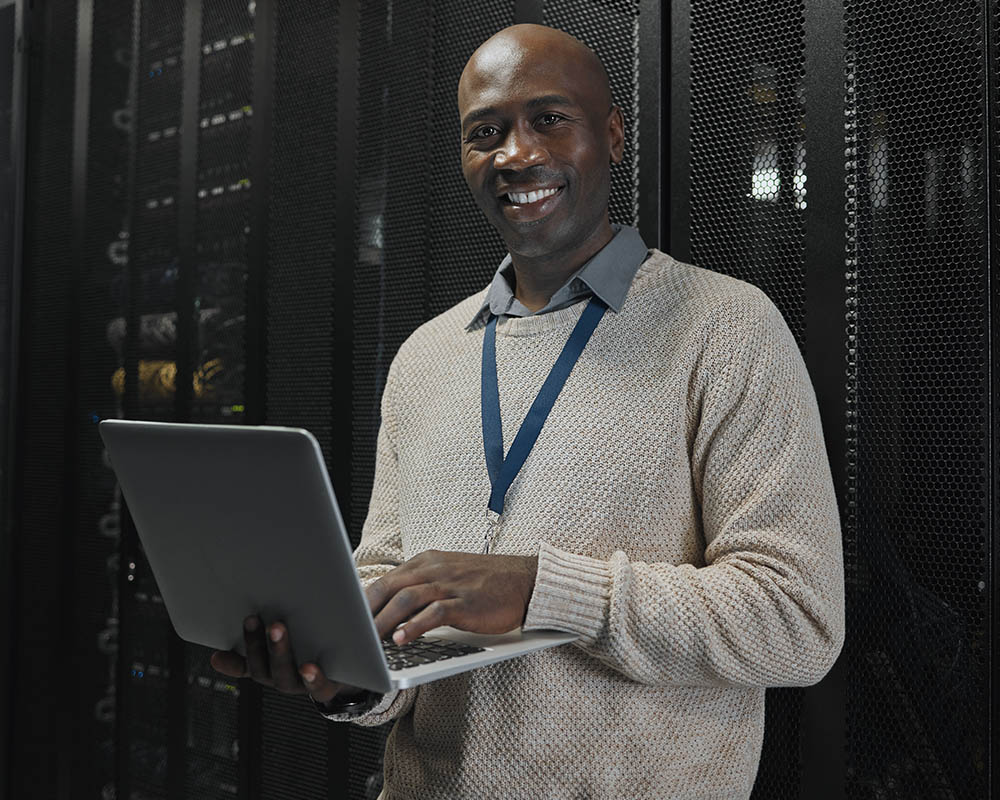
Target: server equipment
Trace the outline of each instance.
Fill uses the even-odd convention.
[[[389,362],[415,327],[488,283],[504,247],[477,211],[461,177],[455,91],[464,61],[485,38],[513,21],[553,24],[588,42],[604,60],[627,125],[625,159],[613,169],[611,218],[638,226],[646,241],[684,260],[756,283],[777,303],[801,347],[818,395],[842,516],[847,578],[848,643],[832,673],[814,688],[767,690],[767,727],[754,800],[849,798],[978,798],[997,794],[997,551],[999,473],[998,281],[997,3],[986,0],[743,0],[494,0],[386,0],[296,3],[273,0],[19,0],[0,6],[0,53],[10,54],[15,78],[0,93],[11,120],[0,172],[17,203],[0,211],[0,400],[2,463],[0,549],[0,627],[14,644],[0,663],[0,798],[376,798],[387,730],[328,724],[308,702],[214,673],[203,650],[175,637],[96,432],[106,417],[306,427],[317,437],[356,543],[371,489],[380,399]]]

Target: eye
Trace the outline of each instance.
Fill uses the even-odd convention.
[[[479,139],[489,138],[498,134],[499,132],[495,125],[484,125],[472,131],[467,141],[471,141]]]
[[[566,118],[558,114],[549,112],[544,114],[539,117],[539,123],[545,126],[550,126]]]

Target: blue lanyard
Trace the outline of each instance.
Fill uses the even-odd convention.
[[[483,342],[481,408],[485,456],[491,487],[488,509],[499,518],[503,511],[505,495],[527,458],[558,396],[587,343],[608,307],[595,294],[583,312],[528,412],[505,459],[496,364],[496,316],[491,316],[487,324]]]

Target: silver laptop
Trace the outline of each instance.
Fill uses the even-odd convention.
[[[514,632],[497,636],[472,634],[448,627],[438,628],[402,648],[380,639],[354,564],[350,543],[316,439],[305,429],[103,420],[98,426],[170,619],[179,636],[189,642],[245,655],[242,622],[247,615],[258,613],[265,624],[280,620],[287,624],[297,663],[316,662],[330,679],[379,692],[410,687],[577,639],[576,635],[550,631]]]

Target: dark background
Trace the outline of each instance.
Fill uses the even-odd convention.
[[[212,672],[206,649],[182,643],[173,633],[99,440],[96,423],[106,417],[308,427],[320,442],[355,542],[368,507],[382,383],[396,348],[417,325],[486,285],[504,249],[474,206],[461,178],[455,89],[462,65],[481,40],[514,21],[541,21],[578,35],[603,57],[627,123],[625,160],[614,170],[611,215],[677,258],[755,283],[777,303],[801,347],[816,388],[842,516],[846,565],[848,638],[836,668],[815,688],[768,690],[765,746],[753,798],[955,799],[997,797],[996,592],[998,345],[997,209],[998,3],[989,0],[554,0],[379,0],[301,3],[278,0],[0,0],[0,557],[0,798],[248,798],[375,798],[380,786],[384,731],[328,724],[306,703]]]

